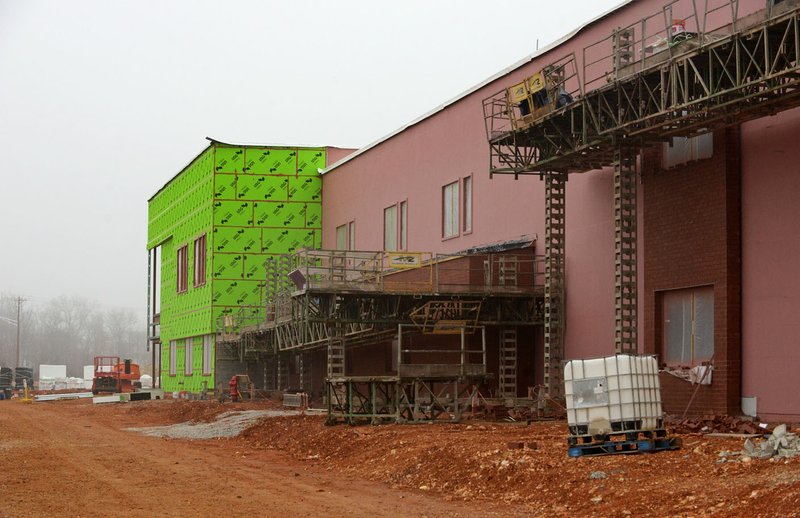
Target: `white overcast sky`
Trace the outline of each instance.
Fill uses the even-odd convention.
[[[146,300],[146,200],[206,145],[206,135],[231,142],[306,144],[361,148],[528,55],[554,41],[586,21],[618,4],[619,0],[506,1],[442,0],[384,2],[379,0],[301,1],[227,1],[0,0],[0,153],[2,157],[0,192],[0,294],[22,295],[37,303],[61,295],[86,297],[102,306],[132,308],[144,315]]]

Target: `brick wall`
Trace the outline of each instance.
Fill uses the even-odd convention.
[[[660,149],[648,150],[644,155],[641,187],[643,191],[644,339],[645,352],[663,355],[661,292],[674,289],[712,285],[714,289],[714,369],[712,385],[698,388],[688,414],[721,413],[740,414],[741,380],[741,185],[739,131],[735,128],[714,133],[713,157],[667,170],[662,170]],[[667,374],[661,374],[662,394],[665,412],[683,414],[697,386]]]
[[[433,289],[443,292],[459,292],[482,291],[486,284],[486,261],[492,260],[492,286],[500,286],[500,264],[502,259],[517,260],[517,285],[524,288],[531,288],[536,284],[543,284],[543,275],[536,276],[535,256],[533,247],[493,253],[483,253],[440,260],[435,266],[428,264],[421,267],[395,271],[384,276],[384,286],[388,289],[398,289],[402,290],[415,289],[422,291]]]

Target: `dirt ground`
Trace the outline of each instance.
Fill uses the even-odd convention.
[[[565,423],[558,422],[525,424],[470,422],[454,425],[325,426],[323,416],[264,417],[237,437],[206,440],[171,439],[146,436],[126,428],[213,421],[221,412],[273,408],[269,403],[221,404],[214,402],[169,400],[93,406],[90,399],[27,404],[0,400],[0,462],[5,476],[0,479],[0,516],[241,516],[616,516],[800,516],[800,458],[778,461],[720,462],[719,451],[741,451],[743,439],[711,438],[696,434],[682,435],[683,449],[653,454],[574,458],[566,456]]]

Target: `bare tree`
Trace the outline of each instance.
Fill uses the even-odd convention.
[[[38,370],[39,364],[66,364],[68,376],[83,376],[83,366],[92,364],[94,356],[118,356],[132,359],[138,363],[147,358],[145,324],[133,310],[116,308],[104,309],[84,298],[62,296],[51,300],[44,304],[27,306],[22,316],[22,356],[25,365],[31,366]],[[16,327],[0,319],[0,366],[14,366]],[[0,300],[0,317],[11,319],[8,315],[15,314],[16,308],[11,297],[3,296]]]

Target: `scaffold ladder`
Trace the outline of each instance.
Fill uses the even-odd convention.
[[[343,251],[342,252],[334,253],[330,258],[330,280],[333,282],[345,282],[347,279],[347,253]]]
[[[330,380],[331,378],[345,377],[345,358],[344,335],[344,330],[341,324],[334,323],[329,325],[329,329],[327,355],[327,376]]]
[[[517,286],[518,282],[518,262],[516,256],[498,256],[498,285],[503,286]]]
[[[565,249],[565,201],[567,174],[551,172],[544,175],[546,208],[545,227],[545,258],[544,323],[544,383],[549,397],[554,398],[563,396],[563,377],[561,363],[564,356],[564,283],[565,273],[564,269]]]
[[[636,155],[632,150],[619,148],[615,151],[614,162],[614,213],[615,235],[615,349],[617,354],[636,354],[638,350],[637,329],[637,244],[636,198],[637,194]]]
[[[499,378],[499,395],[504,398],[517,396],[517,346],[518,342],[517,335],[517,329],[512,327],[503,327],[500,333],[500,355]]]
[[[630,65],[635,59],[635,46],[634,29],[631,27],[624,29],[614,29],[612,42],[613,48],[612,50],[614,59],[614,77],[618,79],[620,70]]]

